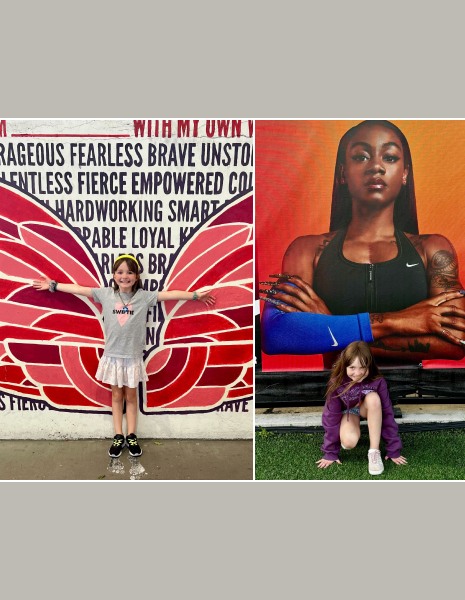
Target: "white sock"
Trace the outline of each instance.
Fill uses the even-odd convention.
[[[376,449],[369,449],[369,453],[378,452],[380,452],[380,450]]]

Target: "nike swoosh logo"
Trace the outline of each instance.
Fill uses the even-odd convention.
[[[413,267],[419,265],[419,263],[411,264],[411,265],[407,263],[406,262],[406,266],[409,267]]]
[[[331,331],[329,327],[328,328],[328,329],[334,342],[335,343],[331,345],[333,346],[338,346],[338,343]]]

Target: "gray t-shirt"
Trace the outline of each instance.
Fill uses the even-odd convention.
[[[93,299],[103,307],[103,312],[105,335],[106,340],[105,345],[104,355],[112,357],[127,358],[137,358],[142,357],[145,346],[147,313],[149,307],[154,306],[157,302],[158,292],[149,292],[139,288],[136,293],[121,293],[121,297],[112,287],[103,287],[101,288],[92,288]],[[126,308],[122,305],[130,301]]]

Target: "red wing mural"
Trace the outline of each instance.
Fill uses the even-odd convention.
[[[61,282],[95,287],[105,285],[100,269],[89,248],[71,229],[45,206],[31,196],[0,182],[0,300],[2,307],[0,322],[0,391],[45,402],[53,409],[81,412],[109,412],[111,405],[111,388],[95,379],[98,362],[104,348],[104,335],[99,306],[90,299],[62,293],[37,292],[31,285],[32,280],[44,275]],[[203,304],[170,302],[163,307],[165,319],[158,333],[158,344],[147,353],[146,364],[149,380],[140,390],[141,409],[146,413],[183,412],[201,412],[217,409],[222,403],[252,397],[252,197],[248,195],[233,201],[199,227],[179,251],[165,278],[163,289],[212,290],[217,299],[214,309],[207,309]]]
[[[163,306],[166,318],[160,333],[161,346],[149,354],[146,366],[149,377],[144,412],[203,410],[220,405],[224,401],[239,400],[252,396],[253,374],[253,256],[252,195],[232,203],[200,228],[181,249],[166,278],[164,290],[212,290],[216,300],[215,309],[207,308],[203,303],[165,302]]]

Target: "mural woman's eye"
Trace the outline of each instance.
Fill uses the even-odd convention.
[[[392,163],[396,163],[400,158],[399,156],[391,155],[387,155],[384,157],[384,161]]]
[[[365,155],[361,154],[356,154],[358,155],[354,155],[350,158],[353,158],[351,159],[357,162],[364,162],[369,160],[369,157]]]

